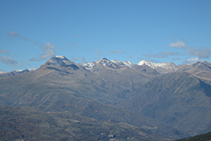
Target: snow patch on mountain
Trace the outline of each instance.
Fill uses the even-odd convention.
[[[31,69],[19,70],[15,70],[14,72],[20,73],[32,71],[34,71],[38,68],[29,68]]]
[[[17,73],[24,71],[22,70],[15,70],[15,72],[19,72]]]
[[[81,65],[88,70],[94,69],[93,68],[95,65],[96,67],[96,62],[92,62],[88,63],[85,63]]]
[[[68,59],[64,56],[54,56],[57,58],[64,59]]]
[[[110,61],[118,65],[124,65],[124,63],[119,60],[112,60]]]

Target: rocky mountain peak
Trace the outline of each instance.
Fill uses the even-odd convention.
[[[95,62],[98,64],[102,64],[100,65],[106,66],[112,63],[111,61],[106,58],[103,58]]]
[[[110,60],[106,58],[103,58],[97,61],[92,62],[83,64],[83,68],[84,67],[89,70],[90,70],[97,66],[101,66],[110,68],[114,69],[118,69],[121,68],[120,65],[124,65],[121,61],[117,60]]]

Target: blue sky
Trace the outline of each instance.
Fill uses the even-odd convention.
[[[77,63],[91,62],[105,57],[111,60],[119,60],[124,61],[128,60],[135,64],[144,59],[154,62],[173,62],[176,64],[192,63],[200,60],[211,62],[211,0],[64,0],[60,1],[56,0],[0,0],[0,71],[8,71],[33,68],[37,68],[45,62],[51,57],[55,55],[64,55],[69,59]]]

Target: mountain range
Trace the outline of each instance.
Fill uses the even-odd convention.
[[[59,129],[52,125],[59,124],[59,120],[63,120],[66,124],[60,127],[59,131],[67,130],[67,126],[72,127],[72,124],[68,124],[68,119],[64,116],[57,118],[61,114],[67,114],[79,117],[78,121],[91,126],[77,126],[77,130],[82,130],[81,127],[92,128],[93,123],[90,121],[94,120],[96,124],[109,124],[119,132],[112,133],[112,139],[120,140],[130,138],[137,140],[153,140],[157,139],[162,140],[170,140],[183,138],[193,136],[211,131],[211,63],[207,62],[200,62],[190,65],[183,65],[177,66],[173,63],[154,63],[143,60],[137,64],[133,64],[128,61],[122,62],[118,60],[109,60],[105,58],[89,63],[81,64],[77,64],[69,60],[63,56],[55,56],[50,59],[44,64],[37,69],[6,73],[0,73],[0,102],[1,110],[7,113],[11,111],[22,111],[21,107],[26,107],[29,114],[31,108],[37,109],[36,116],[40,115],[53,116],[54,122],[48,125]],[[8,118],[12,115],[4,114],[0,118],[6,123],[5,128],[0,130],[5,131],[10,129]],[[119,138],[126,130],[131,132],[131,135],[123,138]],[[106,131],[105,141],[108,139],[108,125],[105,130],[102,125],[102,130]],[[68,139],[70,140],[74,138],[73,132],[68,132]],[[81,139],[88,136],[80,132]],[[29,137],[23,136],[17,137],[21,139],[29,139]],[[58,134],[57,138],[61,139],[60,136],[64,137],[64,134]],[[121,123],[125,125],[122,131]],[[41,128],[40,123],[35,126]],[[92,136],[92,140],[99,140]],[[11,136],[5,136],[6,139]],[[51,115],[48,113],[55,113]],[[42,119],[35,119],[43,121]],[[43,133],[46,138],[47,135]]]

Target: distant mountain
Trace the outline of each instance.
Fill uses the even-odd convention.
[[[7,77],[21,74],[29,72],[36,70],[36,68],[30,68],[32,69],[27,70],[29,69],[21,70],[17,70],[10,72],[0,72],[0,78],[3,77]]]
[[[145,82],[152,78],[157,76],[161,74],[154,69],[148,66],[142,65],[135,65],[133,64],[129,61],[122,62],[118,60],[109,60],[105,58],[100,59],[100,60],[88,63],[86,63],[82,65],[85,69],[90,71],[98,75],[98,77],[103,76],[107,76],[103,78],[104,79],[110,78],[109,79],[109,80],[113,79],[112,77],[116,75],[119,75],[130,76],[130,78],[128,78],[129,81],[131,77],[138,77],[137,78],[137,80],[143,82]],[[113,73],[115,74],[111,75],[108,73]],[[109,76],[106,75],[108,75],[109,74]],[[123,77],[122,79],[124,79]],[[117,78],[116,80],[118,80]]]
[[[83,65],[86,69],[91,70],[96,67],[100,65],[106,67],[113,69],[119,69],[123,67],[130,67],[130,68],[135,66],[137,66],[133,64],[129,61],[122,62],[118,60],[108,60],[107,58],[103,58],[100,60],[88,63],[83,64]],[[171,62],[172,63],[153,63],[149,61],[143,60],[137,63],[138,66],[148,66],[160,73],[164,73],[173,72],[177,70],[178,68],[175,64]]]
[[[161,73],[165,73],[174,72],[178,69],[176,65],[175,64],[171,62],[172,63],[153,63],[149,61],[143,60],[141,62],[140,60],[137,64],[137,65],[142,66],[142,65],[146,65],[152,68]]]
[[[96,120],[96,124],[104,122],[109,125],[108,120],[118,124],[112,124],[119,129],[119,124],[128,125],[125,129],[129,132],[128,127],[135,127],[131,129],[144,131],[145,137],[153,138],[152,133],[170,139],[177,139],[191,136],[207,132],[211,130],[211,102],[211,82],[208,77],[211,76],[209,63],[195,64],[188,66],[176,66],[172,63],[166,64],[156,64],[147,65],[142,62],[137,66],[128,61],[124,62],[117,60],[109,60],[105,58],[89,63],[82,64],[77,64],[69,60],[63,56],[54,56],[36,70],[0,78],[0,106],[13,107],[11,108],[22,107],[32,107],[42,111],[44,114],[49,113],[55,113],[55,119],[64,120],[67,126],[71,125],[64,116],[58,118],[58,114],[65,113],[79,116],[84,124],[89,124],[85,121],[89,118]],[[135,134],[138,132],[130,130]],[[74,137],[73,132],[69,132]],[[89,127],[92,128],[91,124]]]
[[[181,72],[185,72],[184,71],[188,72],[201,79],[207,80],[210,81],[211,79],[211,74],[210,76],[211,70],[211,63],[205,62],[199,62],[195,63],[191,65],[185,65],[181,66],[179,70],[177,71]]]

